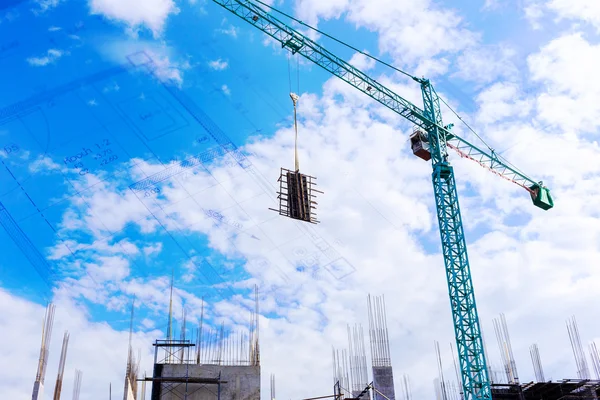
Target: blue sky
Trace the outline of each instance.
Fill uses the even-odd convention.
[[[67,387],[74,368],[84,369],[83,399],[95,399],[94,393],[123,378],[130,302],[136,297],[135,346],[141,349],[144,368],[151,364],[151,341],[165,334],[171,273],[175,278],[175,312],[178,325],[184,305],[191,325],[198,322],[203,298],[207,321],[240,330],[247,326],[254,283],[260,287],[264,393],[268,393],[266,375],[276,371],[281,397],[318,396],[331,387],[330,345],[344,348],[346,323],[366,323],[366,293],[386,294],[392,353],[397,379],[410,375],[415,397],[432,396],[436,364],[431,341],[452,342],[453,336],[428,164],[412,156],[408,144],[409,124],[317,66],[288,55],[257,31],[211,1],[125,0],[118,4],[103,0],[31,0],[11,3],[0,9],[0,203],[4,229],[0,229],[0,330],[22,341],[24,372],[0,378],[0,386],[10,385],[12,399],[28,395],[34,377],[43,305],[51,300],[58,304],[53,350],[63,329],[71,331],[73,351],[67,363]],[[533,207],[526,192],[466,160],[453,156],[478,303],[494,369],[501,369],[490,320],[502,311],[507,315],[523,380],[532,379],[527,346],[537,341],[552,378],[576,377],[563,320],[592,306],[600,276],[600,216],[594,206],[600,185],[597,103],[600,87],[593,77],[600,58],[600,8],[592,1],[535,0],[440,1],[276,1],[277,7],[409,72],[429,77],[445,99],[490,145],[536,179],[543,179],[553,191],[558,206],[546,213]],[[289,97],[290,90],[300,93],[300,170],[319,178],[319,226],[309,226],[280,217],[273,211],[279,167],[293,167],[292,103]],[[422,108],[419,89],[414,82],[370,62],[324,37],[318,42]],[[600,325],[590,317],[579,323],[585,343],[598,338]],[[461,135],[474,140],[448,109],[443,109],[445,122],[454,122]],[[0,359],[10,359],[18,349],[0,347]],[[59,360],[50,359],[49,381]],[[444,357],[450,377],[450,352],[445,350]],[[314,393],[300,383],[314,381]]]

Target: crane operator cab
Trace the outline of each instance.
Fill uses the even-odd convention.
[[[431,158],[429,143],[427,139],[426,133],[417,126],[413,127],[413,132],[410,137],[411,147],[413,154],[422,159],[428,162]]]

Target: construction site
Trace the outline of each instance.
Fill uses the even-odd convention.
[[[123,381],[124,393],[123,400],[245,400],[276,399],[276,374],[270,373],[270,397],[261,396],[261,378],[258,288],[255,288],[255,312],[251,314],[247,330],[238,332],[226,331],[223,325],[219,327],[207,326],[202,319],[197,327],[187,326],[184,312],[178,340],[174,338],[177,330],[173,322],[172,291],[166,336],[152,343],[154,350],[153,369],[150,376],[140,370],[140,361],[131,345],[131,333]],[[313,397],[301,400],[313,400],[330,398],[334,400],[413,400],[410,378],[406,373],[394,378],[384,296],[372,296],[367,296],[368,318],[367,338],[361,324],[347,325],[348,341],[344,344],[337,343],[332,346],[332,381],[330,394],[318,393]],[[600,353],[593,341],[585,352],[574,316],[565,322],[577,370],[575,376],[557,380],[546,380],[538,347],[535,343],[530,346],[531,361],[535,374],[535,381],[524,382],[519,379],[505,316],[501,315],[493,320],[498,348],[501,355],[500,363],[488,362],[492,399],[505,400],[597,400],[600,395]],[[460,372],[455,358],[450,362],[456,374],[454,378],[445,377],[439,342],[433,343],[437,354],[438,376],[432,380],[437,400],[464,400],[465,396],[460,384]],[[44,320],[38,371],[34,380],[32,400],[42,400],[44,391],[45,371],[47,367],[55,306],[49,303]],[[59,370],[53,393],[53,400],[60,400],[68,346],[69,334],[65,332],[59,362]],[[82,382],[82,371],[76,369],[73,400],[78,400]],[[108,399],[112,398],[112,381],[107,387]],[[132,304],[131,326],[134,317]]]
[[[414,385],[427,386],[437,400],[600,400],[600,353],[594,340],[583,340],[574,314],[565,321],[569,343],[554,343],[555,348],[530,343],[529,360],[515,359],[508,322],[521,319],[520,331],[544,336],[546,327],[523,325],[527,312],[545,307],[549,298],[576,296],[581,288],[573,283],[596,272],[592,270],[556,276],[576,288],[568,292],[531,281],[546,273],[534,267],[520,276],[522,265],[562,261],[561,270],[583,262],[571,255],[546,255],[557,246],[540,244],[549,225],[560,232],[560,223],[551,223],[556,208],[580,203],[555,200],[549,187],[561,179],[529,175],[503,157],[518,141],[507,143],[501,152],[483,139],[420,73],[410,73],[353,46],[260,0],[209,0],[205,7],[221,12],[271,43],[287,57],[287,76],[293,116],[272,124],[286,129],[285,147],[291,165],[274,165],[252,151],[238,147],[183,89],[183,80],[167,58],[146,47],[126,46],[126,62],[34,92],[31,97],[0,108],[0,138],[11,136],[0,151],[3,177],[13,186],[0,196],[0,225],[12,242],[0,255],[18,251],[25,272],[37,278],[41,286],[30,290],[15,278],[10,289],[25,296],[44,292],[41,340],[36,371],[23,371],[32,381],[32,400],[78,399],[89,381],[104,389],[87,399],[162,400],[276,400],[281,375],[304,391],[287,400],[416,400]],[[384,213],[362,194],[361,165],[348,174],[335,157],[323,157],[327,171],[300,160],[299,139],[312,125],[305,120],[318,114],[311,103],[305,116],[299,114],[301,63],[306,63],[379,108],[366,130],[381,131],[388,113],[400,121],[388,131],[405,130],[404,151],[411,159],[391,173],[389,180],[407,189],[412,201],[396,200],[405,221],[392,212]],[[69,344],[79,332],[64,331],[60,354],[51,354],[56,306],[53,297],[100,316],[84,320],[128,337],[127,354],[123,354],[119,381],[103,381],[92,364],[76,365]],[[427,352],[403,348],[417,367],[436,365],[437,370],[415,376],[398,367],[388,325],[394,310],[396,338],[411,339],[411,346],[435,335],[452,336],[449,359],[436,339]],[[218,92],[243,118],[227,109],[219,118],[232,129],[251,114],[241,102],[231,103],[231,88],[215,81],[209,85],[189,84],[186,89],[207,95],[207,106],[222,107],[213,97]],[[289,347],[277,347],[277,366],[299,360],[319,366],[297,377],[275,366],[264,371],[264,349],[281,345],[261,338],[261,320],[269,323],[270,332]],[[509,321],[503,313],[492,320],[494,332],[485,332],[476,297],[475,280],[487,289],[483,311],[512,306]],[[361,226],[362,216],[342,202],[365,202],[382,221],[386,237]],[[329,344],[331,353],[312,361],[322,347],[311,346],[312,354],[291,354],[297,339],[328,341],[342,332],[343,339]],[[425,166],[430,204],[422,204],[420,179],[396,178],[415,164]],[[470,235],[488,239],[474,244],[477,263],[496,271],[473,279],[467,245]],[[27,57],[30,66],[46,66],[77,49],[58,51],[54,36],[44,58]],[[510,291],[517,282],[529,291],[547,291],[523,309]],[[100,135],[87,137],[75,117],[86,107]],[[237,39],[238,31],[224,17],[214,31]],[[368,171],[384,198],[397,187]],[[351,63],[321,44],[326,39],[354,55]],[[392,272],[381,266],[381,248],[395,254]],[[398,316],[429,313],[430,321],[415,320],[402,327]],[[68,41],[80,40],[85,23],[66,29]],[[544,371],[551,354],[552,366],[573,374],[558,378]],[[442,282],[447,321],[443,322],[436,304]],[[265,94],[242,78],[242,86],[253,92],[249,107]],[[216,74],[229,66],[220,58],[205,63]],[[134,338],[150,332],[160,334],[141,348]],[[375,65],[400,80],[401,84],[370,72]],[[351,291],[362,303],[337,307]],[[553,356],[557,348],[570,346],[571,360]],[[327,390],[307,379],[308,374],[327,378]],[[564,237],[563,247],[579,250],[578,238]],[[364,237],[344,247],[341,233]],[[293,320],[311,327],[297,332],[285,325]],[[323,102],[336,111],[340,92]],[[20,44],[0,46],[0,60]],[[296,62],[298,90],[292,90],[292,62]],[[392,311],[384,299],[398,285]],[[529,147],[522,161],[526,166],[536,164]],[[510,254],[495,255],[495,249],[509,242]],[[522,366],[532,369],[536,379],[523,379]],[[464,216],[459,205],[459,190],[469,206]],[[143,370],[151,362],[140,358],[152,348],[152,370]],[[569,308],[593,320],[580,306],[587,299]],[[407,100],[410,85],[422,105]],[[534,243],[524,251],[513,250],[526,239]],[[114,16],[109,13],[96,23],[109,26]],[[364,257],[356,268],[345,254]],[[487,184],[498,177],[506,193]],[[62,32],[63,27],[43,25],[44,32]],[[66,376],[72,383],[72,395],[63,391]],[[272,168],[267,178],[257,169],[259,164]],[[67,189],[49,194],[59,180]],[[361,146],[349,150],[350,166]],[[438,281],[424,274],[443,270]],[[190,56],[179,69],[193,69]],[[43,12],[57,4],[42,1]],[[64,136],[51,139],[50,127]],[[56,380],[46,372],[57,365]],[[521,229],[534,219],[536,229]],[[42,150],[31,155],[32,142]],[[443,121],[442,110],[455,122]],[[317,215],[321,200],[327,210]],[[21,3],[13,0],[0,11]],[[336,212],[338,225],[328,222]],[[347,147],[342,132],[339,147]],[[56,181],[42,180],[54,173]],[[329,180],[315,177],[328,172]]]

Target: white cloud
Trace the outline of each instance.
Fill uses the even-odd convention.
[[[171,14],[177,15],[180,11],[173,0],[122,0],[118,1],[108,0],[89,0],[89,6],[92,14],[103,14],[106,18],[124,22],[128,25],[130,32],[134,34],[142,27],[150,29],[155,37],[161,36],[164,30],[166,21]]]
[[[534,102],[530,99],[525,99],[523,93],[521,93],[519,85],[510,83],[499,82],[487,88],[478,95],[477,100],[480,106],[478,114],[478,120],[484,124],[492,124],[507,118],[523,118],[531,112]]]
[[[34,0],[34,3],[38,5],[40,7],[36,9],[32,9],[33,13],[37,15],[40,14],[44,13],[47,11],[57,7],[61,2],[63,0]]]
[[[231,25],[227,28],[220,28],[216,30],[217,32],[222,34],[225,35],[230,36],[234,38],[237,38],[238,33],[239,29],[236,27],[232,25]]]
[[[228,66],[228,62],[220,59],[216,59],[218,60],[210,61],[209,64],[210,68],[211,68],[218,71],[225,70]]]
[[[364,28],[378,33],[379,51],[390,53],[399,65],[418,65],[420,61],[441,55],[445,53],[453,53],[463,50],[477,41],[477,35],[465,28],[462,19],[453,11],[434,6],[429,0],[405,0],[401,1],[383,0],[358,0],[354,1],[340,0],[329,2],[323,2],[316,0],[303,0],[296,3],[295,9],[299,18],[312,25],[316,25],[319,19],[339,18],[344,14],[347,21],[359,28]]]
[[[599,34],[600,32],[600,3],[593,0],[549,0],[546,4],[547,8],[553,11],[556,15],[558,20],[565,19],[571,19],[584,21],[594,26]]]
[[[529,0],[524,3],[523,10],[526,18],[529,22],[533,29],[539,30],[543,27],[540,21],[544,15],[544,4],[537,0]]]
[[[46,156],[39,156],[34,162],[29,165],[29,170],[33,173],[53,171],[60,170],[61,166],[53,161],[50,157]]]
[[[300,171],[319,177],[318,215],[322,223],[313,229],[354,265],[357,271],[340,281],[326,270],[327,254],[316,250],[303,225],[269,212],[276,190],[274,183],[280,167],[291,167],[293,156],[293,131],[290,122],[271,137],[252,138],[246,145],[253,168],[247,173],[222,161],[186,176],[164,181],[155,206],[163,212],[158,218],[169,229],[182,227],[189,238],[203,238],[224,256],[244,256],[251,278],[236,286],[259,283],[264,297],[261,310],[278,316],[261,319],[263,377],[271,371],[287,371],[278,379],[279,397],[309,397],[331,389],[329,356],[331,345],[343,346],[346,340],[345,323],[366,322],[365,292],[386,293],[392,354],[396,375],[410,374],[415,398],[432,397],[431,379],[437,368],[430,342],[454,340],[430,176],[430,165],[412,156],[407,141],[409,125],[340,80],[333,78],[325,83],[322,96],[305,95],[300,98]],[[504,154],[537,179],[542,178],[550,184],[558,204],[548,213],[534,208],[525,190],[495,177],[472,162],[453,156],[479,311],[492,361],[500,359],[492,340],[491,318],[501,312],[507,313],[517,361],[524,366],[530,342],[539,343],[546,369],[555,379],[574,375],[563,323],[566,316],[586,310],[584,341],[600,328],[589,305],[594,303],[600,281],[598,239],[600,224],[596,203],[600,192],[600,148],[591,139],[572,134],[567,116],[543,101],[549,96],[570,104],[582,99],[595,100],[599,85],[584,79],[594,72],[577,63],[584,55],[595,61],[597,47],[575,35],[554,40],[529,59],[530,77],[548,93],[524,93],[514,81],[495,82],[478,94],[480,106],[473,119],[485,127],[485,138],[506,150]],[[169,276],[142,277],[132,266],[127,254],[152,254],[158,241],[156,223],[140,200],[116,182],[101,183],[91,176],[96,189],[73,201],[63,216],[60,234],[81,231],[91,236],[89,243],[74,242],[72,248],[95,256],[72,267],[75,273],[56,292],[60,296],[84,298],[110,309],[122,309],[134,293],[147,310],[164,314],[168,303]],[[420,105],[420,91],[417,83],[396,82],[383,75],[381,82]],[[125,228],[140,230],[143,243],[103,243],[100,238]],[[176,289],[175,305],[178,312],[185,302],[197,319],[199,290]],[[404,27],[395,27],[375,9],[364,9],[367,21],[376,21],[382,32],[401,34]],[[420,40],[415,40],[411,56],[431,69],[437,49],[418,49]],[[157,163],[137,160],[130,181],[164,169]],[[218,303],[213,311],[247,317],[239,302],[231,300]],[[426,34],[452,39],[461,26],[453,19],[440,30]],[[89,323],[101,335],[100,346],[120,338],[120,333]],[[331,6],[316,4],[321,15],[337,15],[348,4],[341,2]],[[107,362],[93,362],[107,371],[120,371],[124,356]],[[219,210],[232,224],[221,224],[207,216],[203,209]],[[445,11],[418,8],[407,27],[420,18]],[[201,272],[195,263],[183,263],[191,281]],[[466,48],[468,41],[456,44],[441,43],[446,52]],[[19,378],[13,386],[30,390],[31,382]],[[548,132],[539,128],[553,116],[557,122]],[[20,310],[14,301],[2,299],[12,313]],[[586,120],[590,136],[597,136],[597,126]],[[84,318],[80,335],[91,333]],[[532,379],[532,371],[524,370],[521,381]],[[0,330],[13,324],[10,319],[0,321]],[[295,268],[301,265],[310,272],[300,273]],[[156,337],[144,336],[146,346]],[[403,13],[390,5],[396,17]],[[147,317],[142,326],[154,326]],[[21,327],[36,333],[33,325]],[[6,344],[0,350],[12,355]],[[113,355],[111,350],[94,357]],[[69,256],[64,250],[57,257]],[[12,398],[23,397],[19,391]]]
[[[599,125],[600,111],[596,106],[600,100],[600,83],[596,80],[589,78],[596,74],[595,66],[600,63],[600,45],[591,44],[579,33],[571,33],[558,37],[547,44],[538,52],[528,57],[528,64],[531,71],[532,80],[540,83],[545,90],[537,97],[537,106],[539,110],[541,119],[547,123],[556,124],[564,128],[585,132],[595,131]]]
[[[111,381],[114,395],[122,391],[122,382],[125,372],[129,331],[127,327],[122,331],[113,330],[104,322],[91,322],[88,318],[88,311],[66,298],[55,298],[56,310],[53,332],[51,340],[48,367],[46,375],[46,396],[52,392],[57,374],[63,335],[67,329],[70,334],[62,393],[72,392],[75,368],[83,371],[83,383],[81,389],[81,398],[94,398],[98,393],[105,392]],[[43,307],[0,290],[0,324],[5,339],[20,345],[14,346],[0,345],[0,355],[6,359],[19,359],[20,368],[16,369],[6,368],[0,378],[0,385],[6,398],[17,399],[30,397],[37,368],[41,338],[41,323],[45,311]],[[143,333],[135,331],[132,342],[135,353],[141,349],[142,361],[142,370],[151,371],[153,357],[151,342],[158,332],[154,331]]]
[[[45,56],[37,57],[30,57],[26,59],[28,63],[33,66],[45,66],[55,62],[62,57],[65,53],[58,49],[48,49]]]
[[[457,71],[454,75],[468,81],[472,81],[481,84],[488,84],[501,78],[508,79],[512,77],[518,76],[518,72],[512,60],[515,56],[515,51],[507,46],[490,45],[467,49],[458,56],[456,64]]]
[[[497,9],[504,5],[503,1],[501,0],[485,0],[484,4],[482,8],[486,11],[492,11]]]
[[[221,88],[222,92],[228,96],[231,94],[231,91],[229,87],[225,84],[223,84]]]
[[[161,252],[163,246],[161,242],[146,246],[143,249],[143,251],[146,256],[150,256],[155,255]]]
[[[374,60],[364,55],[359,53],[355,53],[348,62],[350,64],[356,68],[364,72],[369,70],[373,68],[376,64]]]
[[[183,59],[170,47],[164,43],[152,41],[132,40],[124,40],[111,37],[104,40],[100,50],[104,56],[115,63],[122,64],[129,62],[129,57],[135,54],[141,54],[140,58],[142,63],[151,62],[149,66],[159,80],[170,82],[181,86],[184,78],[184,71],[192,67],[187,59]],[[103,91],[119,90],[119,86],[115,83],[113,87],[106,87]]]

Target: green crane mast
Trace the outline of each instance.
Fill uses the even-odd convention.
[[[448,148],[455,150],[463,157],[473,160],[494,173],[521,186],[529,192],[535,205],[545,210],[553,208],[553,201],[549,191],[543,184],[532,179],[502,160],[491,150],[484,150],[450,132],[451,126],[443,126],[439,97],[428,79],[412,77],[421,86],[424,109],[420,108],[405,99],[267,12],[252,0],[213,0],[213,1],[281,43],[283,48],[303,56],[415,124],[415,130],[411,138],[413,153],[426,160],[431,160],[433,169],[432,179],[454,327],[465,400],[491,399],[491,391],[470,270],[453,169],[448,160]]]

